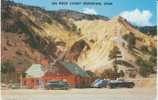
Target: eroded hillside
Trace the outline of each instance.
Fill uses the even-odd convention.
[[[47,11],[43,9],[37,7],[27,6],[19,4],[14,4],[8,3],[10,4],[3,4],[2,11],[2,42],[4,42],[4,45],[2,45],[2,50],[3,62],[14,59],[15,60],[27,58],[26,60],[30,61],[30,63],[38,63],[41,59],[48,58],[50,62],[53,62],[55,59],[66,60],[70,62],[77,63],[81,67],[90,70],[94,70],[92,71],[98,70],[103,71],[103,69],[112,68],[114,59],[110,59],[109,56],[111,51],[115,46],[119,49],[121,57],[118,59],[125,62],[137,69],[139,69],[139,65],[136,62],[138,58],[142,58],[144,61],[144,55],[146,59],[151,57],[150,51],[152,51],[152,48],[156,48],[156,40],[153,39],[153,37],[148,36],[134,28],[131,24],[121,17],[116,17],[109,19],[105,17],[92,15],[88,15],[72,11],[63,10],[61,11]],[[132,35],[135,39],[135,43],[131,45],[129,40],[128,35]],[[129,66],[120,64],[120,68],[126,69]],[[147,48],[148,53],[144,53],[142,50],[143,47]],[[15,55],[11,58],[10,55]],[[32,53],[36,51],[36,54]],[[123,37],[127,36],[127,38]]]
[[[109,63],[113,62],[110,60],[109,59],[109,54],[112,49],[114,45],[118,47],[121,51],[122,57],[122,59],[127,61],[128,62],[129,62],[135,66],[136,66],[134,63],[136,59],[136,56],[132,54],[129,53],[128,50],[127,46],[123,46],[123,44],[128,45],[128,44],[123,38],[123,36],[130,33],[130,32],[134,33],[135,37],[138,38],[136,41],[137,41],[136,46],[137,47],[139,48],[140,47],[143,45],[151,46],[155,46],[155,42],[151,37],[147,36],[135,29],[124,19],[120,17],[115,17],[108,21],[102,20],[96,20],[88,21],[90,20],[75,21],[75,23],[81,30],[82,36],[83,34],[83,39],[87,41],[91,49],[87,51],[84,52],[82,56],[79,57],[78,62],[79,65],[84,66],[88,69],[90,68],[90,69],[103,67],[108,68]],[[142,54],[141,50],[139,53]],[[139,40],[140,38],[142,39],[141,41]],[[139,42],[141,43],[138,43]]]

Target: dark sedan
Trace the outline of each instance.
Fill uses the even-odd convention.
[[[49,81],[46,86],[46,89],[52,90],[53,89],[57,89],[66,90],[70,88],[70,85],[66,82],[59,80],[61,81]]]
[[[110,88],[116,88],[120,87],[133,88],[135,86],[134,82],[122,80],[113,80],[109,81],[107,86]]]

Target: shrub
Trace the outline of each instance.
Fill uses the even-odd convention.
[[[141,76],[146,77],[152,72],[153,72],[153,66],[151,62],[143,60],[143,59],[139,57],[138,59],[137,57],[136,64],[140,66],[139,71],[139,72]]]
[[[148,53],[149,51],[147,46],[144,45],[140,47],[141,51],[144,53]]]
[[[7,62],[2,63],[1,71],[2,73],[6,73],[7,74],[8,73],[15,72],[15,68],[13,62],[9,60],[5,61]]]
[[[133,33],[130,32],[130,33],[123,36],[123,38],[127,41],[129,49],[131,49],[135,46],[136,42],[136,38]]]
[[[86,71],[89,76],[92,77],[97,77],[95,73],[89,70],[87,71]]]
[[[150,54],[153,56],[157,56],[157,48],[153,47],[154,48],[151,48]]]
[[[119,48],[116,46],[114,47],[113,48],[110,52],[109,57],[110,59],[114,59],[115,58],[116,59],[118,54],[120,53]]]
[[[149,58],[149,62],[154,66],[156,66],[157,62],[157,57],[152,56]]]
[[[147,76],[150,75],[150,70],[149,66],[140,66],[139,72],[141,76],[145,77],[149,77]]]
[[[116,79],[118,76],[118,74],[114,71],[111,69],[105,69],[101,75],[101,78],[112,79]]]
[[[124,77],[125,75],[124,71],[122,70],[120,70],[119,75],[119,77]]]
[[[2,77],[3,77],[1,81],[3,82],[7,82],[6,83],[12,80],[14,80],[14,78],[13,78],[15,75],[15,67],[13,61],[8,60],[4,62],[3,61],[1,68]]]
[[[135,78],[136,77],[136,73],[134,72],[130,72],[129,75],[130,78]]]

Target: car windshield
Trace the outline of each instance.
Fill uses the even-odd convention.
[[[59,81],[49,81],[48,84],[54,84],[59,83]]]
[[[95,83],[100,81],[100,79],[96,79],[98,80],[95,80]]]
[[[59,81],[49,81],[48,84],[69,84],[67,82]]]
[[[64,82],[63,81],[59,81],[59,84],[64,84]]]

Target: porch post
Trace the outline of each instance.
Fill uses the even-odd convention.
[[[23,86],[23,81],[22,83],[23,77],[21,76],[23,76],[21,72],[20,74],[20,88],[24,87]]]

